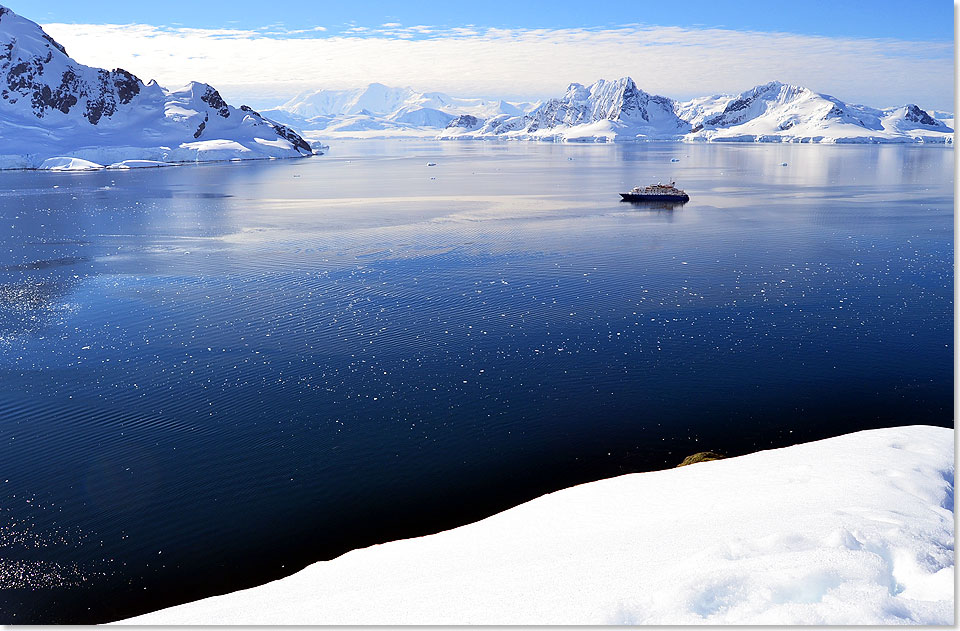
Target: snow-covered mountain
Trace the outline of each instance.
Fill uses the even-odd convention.
[[[858,105],[853,105],[803,87],[774,82],[759,86],[740,94],[701,97],[685,102],[677,102],[665,97],[651,95],[638,88],[630,77],[614,81],[601,80],[588,87],[573,83],[562,98],[550,100],[524,117],[494,117],[487,120],[451,121],[441,138],[490,138],[495,137],[573,141],[603,141],[668,139],[688,141],[810,142],[928,142],[951,143],[953,128],[913,104],[884,110]]]
[[[451,123],[441,136],[445,138],[458,138],[501,136],[535,139],[563,140],[674,139],[690,131],[691,125],[676,114],[673,101],[665,97],[652,95],[638,88],[632,78],[626,77],[614,81],[600,80],[589,86],[571,83],[562,97],[549,100],[526,114],[517,116],[502,115],[471,125]]]
[[[541,103],[509,103],[501,100],[465,99],[373,84],[362,89],[341,91],[321,90],[297,97],[268,115],[278,120],[300,126],[308,136],[317,138],[372,137],[410,137],[449,139],[512,139],[592,142],[638,140],[859,143],[920,142],[953,143],[953,114],[926,111],[914,104],[884,109],[851,104],[804,87],[773,82],[736,94],[706,96],[683,102],[643,92],[630,77],[613,80],[600,80],[588,86],[572,83],[561,97]]]
[[[453,97],[440,92],[418,92],[408,87],[399,88],[386,86],[379,83],[372,83],[365,87],[349,90],[317,90],[300,94],[276,109],[303,119],[325,116],[366,114],[371,116],[388,117],[401,110],[431,109],[455,115],[466,113],[486,117],[503,114],[519,115],[536,107],[538,103],[521,102],[511,103],[501,100]]]
[[[422,92],[375,83],[355,90],[317,90],[301,94],[276,109],[261,114],[243,105],[238,109],[227,104],[212,86],[195,82],[172,92],[121,69],[108,70],[86,66],[70,58],[64,48],[35,24],[0,5],[0,168],[73,168],[135,160],[161,162],[290,157],[311,154],[311,147],[291,125],[312,139],[391,137],[454,139],[518,139],[587,142],[653,140],[779,142],[953,142],[953,114],[924,110],[914,104],[884,109],[850,104],[807,88],[772,82],[739,94],[707,96],[683,102],[645,92],[629,77],[598,81],[590,85],[570,84],[563,95],[542,103],[455,97],[439,92]]]
[[[458,116],[466,114],[485,119],[501,115],[519,116],[537,107],[539,102],[510,102],[500,99],[466,98],[455,97],[439,92],[419,92],[407,87],[399,88],[373,83],[363,88],[348,90],[319,90],[302,93],[276,109],[263,112],[266,116],[285,123],[302,127],[315,137],[364,137],[399,136],[434,137]]]
[[[671,136],[690,130],[689,124],[679,118],[674,111],[673,102],[665,97],[651,95],[639,89],[631,78],[627,77],[612,81],[600,80],[588,87],[575,83],[570,85],[562,98],[550,100],[532,112],[528,132],[533,133],[543,129],[567,128],[607,121],[616,124],[616,129],[638,131],[635,135],[658,136],[662,135]]]
[[[418,95],[409,88],[393,88],[375,82],[364,88],[351,90],[319,90],[298,95],[283,105],[279,109],[299,117],[307,119],[322,116],[359,114],[365,112],[383,115],[412,104]]]
[[[238,109],[228,105],[211,85],[194,82],[176,91],[167,91],[152,81],[147,83],[123,69],[108,70],[86,66],[70,58],[64,48],[34,23],[0,5],[0,168],[71,168],[132,161],[142,167],[143,161],[169,162],[292,157],[312,154],[311,147],[298,133],[244,106]]]
[[[913,142],[919,139],[928,142],[951,142],[953,130],[945,122],[938,120],[913,103],[897,108],[880,109],[846,103],[832,96],[817,93],[807,88],[772,81],[737,95],[722,95],[700,98],[675,105],[677,114],[693,126],[688,139],[722,141],[877,142]]]

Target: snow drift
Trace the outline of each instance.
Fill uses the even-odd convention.
[[[351,552],[267,585],[147,614],[120,624],[367,624],[699,624],[952,624],[954,620],[953,430],[914,426],[865,431],[811,443],[670,470],[622,476],[555,492],[468,526],[426,537],[393,542]]]
[[[67,55],[66,49],[46,34],[39,26],[0,5],[0,168],[39,168],[50,158],[71,158],[94,165],[115,163],[127,160],[148,160],[156,162],[187,162],[213,160],[296,157],[313,153],[310,145],[291,129],[268,119],[244,105],[238,109],[227,104],[213,87],[196,81],[179,90],[168,91],[153,82],[143,83],[138,77],[122,69],[108,70],[81,65]],[[55,168],[80,168],[81,162],[72,167],[59,165]]]

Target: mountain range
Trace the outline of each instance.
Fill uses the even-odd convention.
[[[123,167],[152,166],[174,162],[291,157],[313,154],[312,146],[287,126],[271,120],[243,105],[239,109],[227,104],[216,89],[204,83],[193,82],[178,90],[166,90],[152,81],[146,83],[123,69],[108,70],[86,66],[69,57],[65,49],[33,22],[0,5],[0,168],[94,168],[115,163]]]
[[[209,84],[195,82],[171,91],[122,69],[107,70],[79,64],[37,24],[0,5],[0,168],[42,168],[63,169],[154,166],[179,162],[297,157],[315,153],[308,139],[399,137],[445,139],[506,139],[592,142],[666,140],[682,141],[870,143],[953,143],[953,114],[926,111],[915,104],[883,109],[848,103],[803,87],[773,81],[741,93],[706,96],[682,102],[643,91],[630,77],[598,81],[588,86],[572,82],[561,96],[544,101],[511,101],[493,98],[465,98],[374,83],[354,90],[311,90],[261,114],[246,106],[233,107]]]
[[[362,137],[371,133],[385,132],[389,135],[436,136],[436,130],[445,128],[455,119],[462,115],[478,117],[485,119],[501,115],[520,116],[538,107],[540,102],[509,102],[503,99],[459,98],[439,92],[419,92],[407,87],[399,88],[371,82],[367,87],[347,90],[319,90],[302,93],[275,109],[268,110],[263,113],[276,120],[316,130],[324,130],[329,134]]]
[[[883,109],[845,103],[837,98],[798,86],[773,81],[738,94],[711,95],[682,102],[645,92],[628,76],[612,81],[602,79],[588,86],[572,82],[562,96],[542,102],[509,102],[491,99],[462,99],[435,92],[423,94],[407,88],[391,88],[378,83],[353,91],[320,90],[301,95],[267,114],[302,129],[309,138],[416,137],[446,139],[509,139],[594,142],[648,140],[847,143],[894,143],[917,142],[953,143],[953,114],[930,113],[913,104]]]

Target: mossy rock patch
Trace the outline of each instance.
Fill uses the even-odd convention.
[[[697,463],[718,460],[726,458],[722,455],[714,452],[707,451],[703,452],[699,452],[686,457],[677,467],[680,467]]]

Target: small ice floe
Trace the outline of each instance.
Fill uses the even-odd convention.
[[[124,170],[146,168],[157,168],[171,166],[175,166],[174,164],[160,161],[132,159],[113,163],[107,166],[106,169],[117,170]]]
[[[428,167],[432,167],[437,165],[437,163],[433,162],[428,162],[427,165]]]
[[[104,169],[103,165],[79,158],[71,157],[53,157],[46,160],[37,168],[41,170],[60,171],[90,171]]]
[[[672,158],[671,161],[673,163],[674,163],[681,161],[677,158]]]

